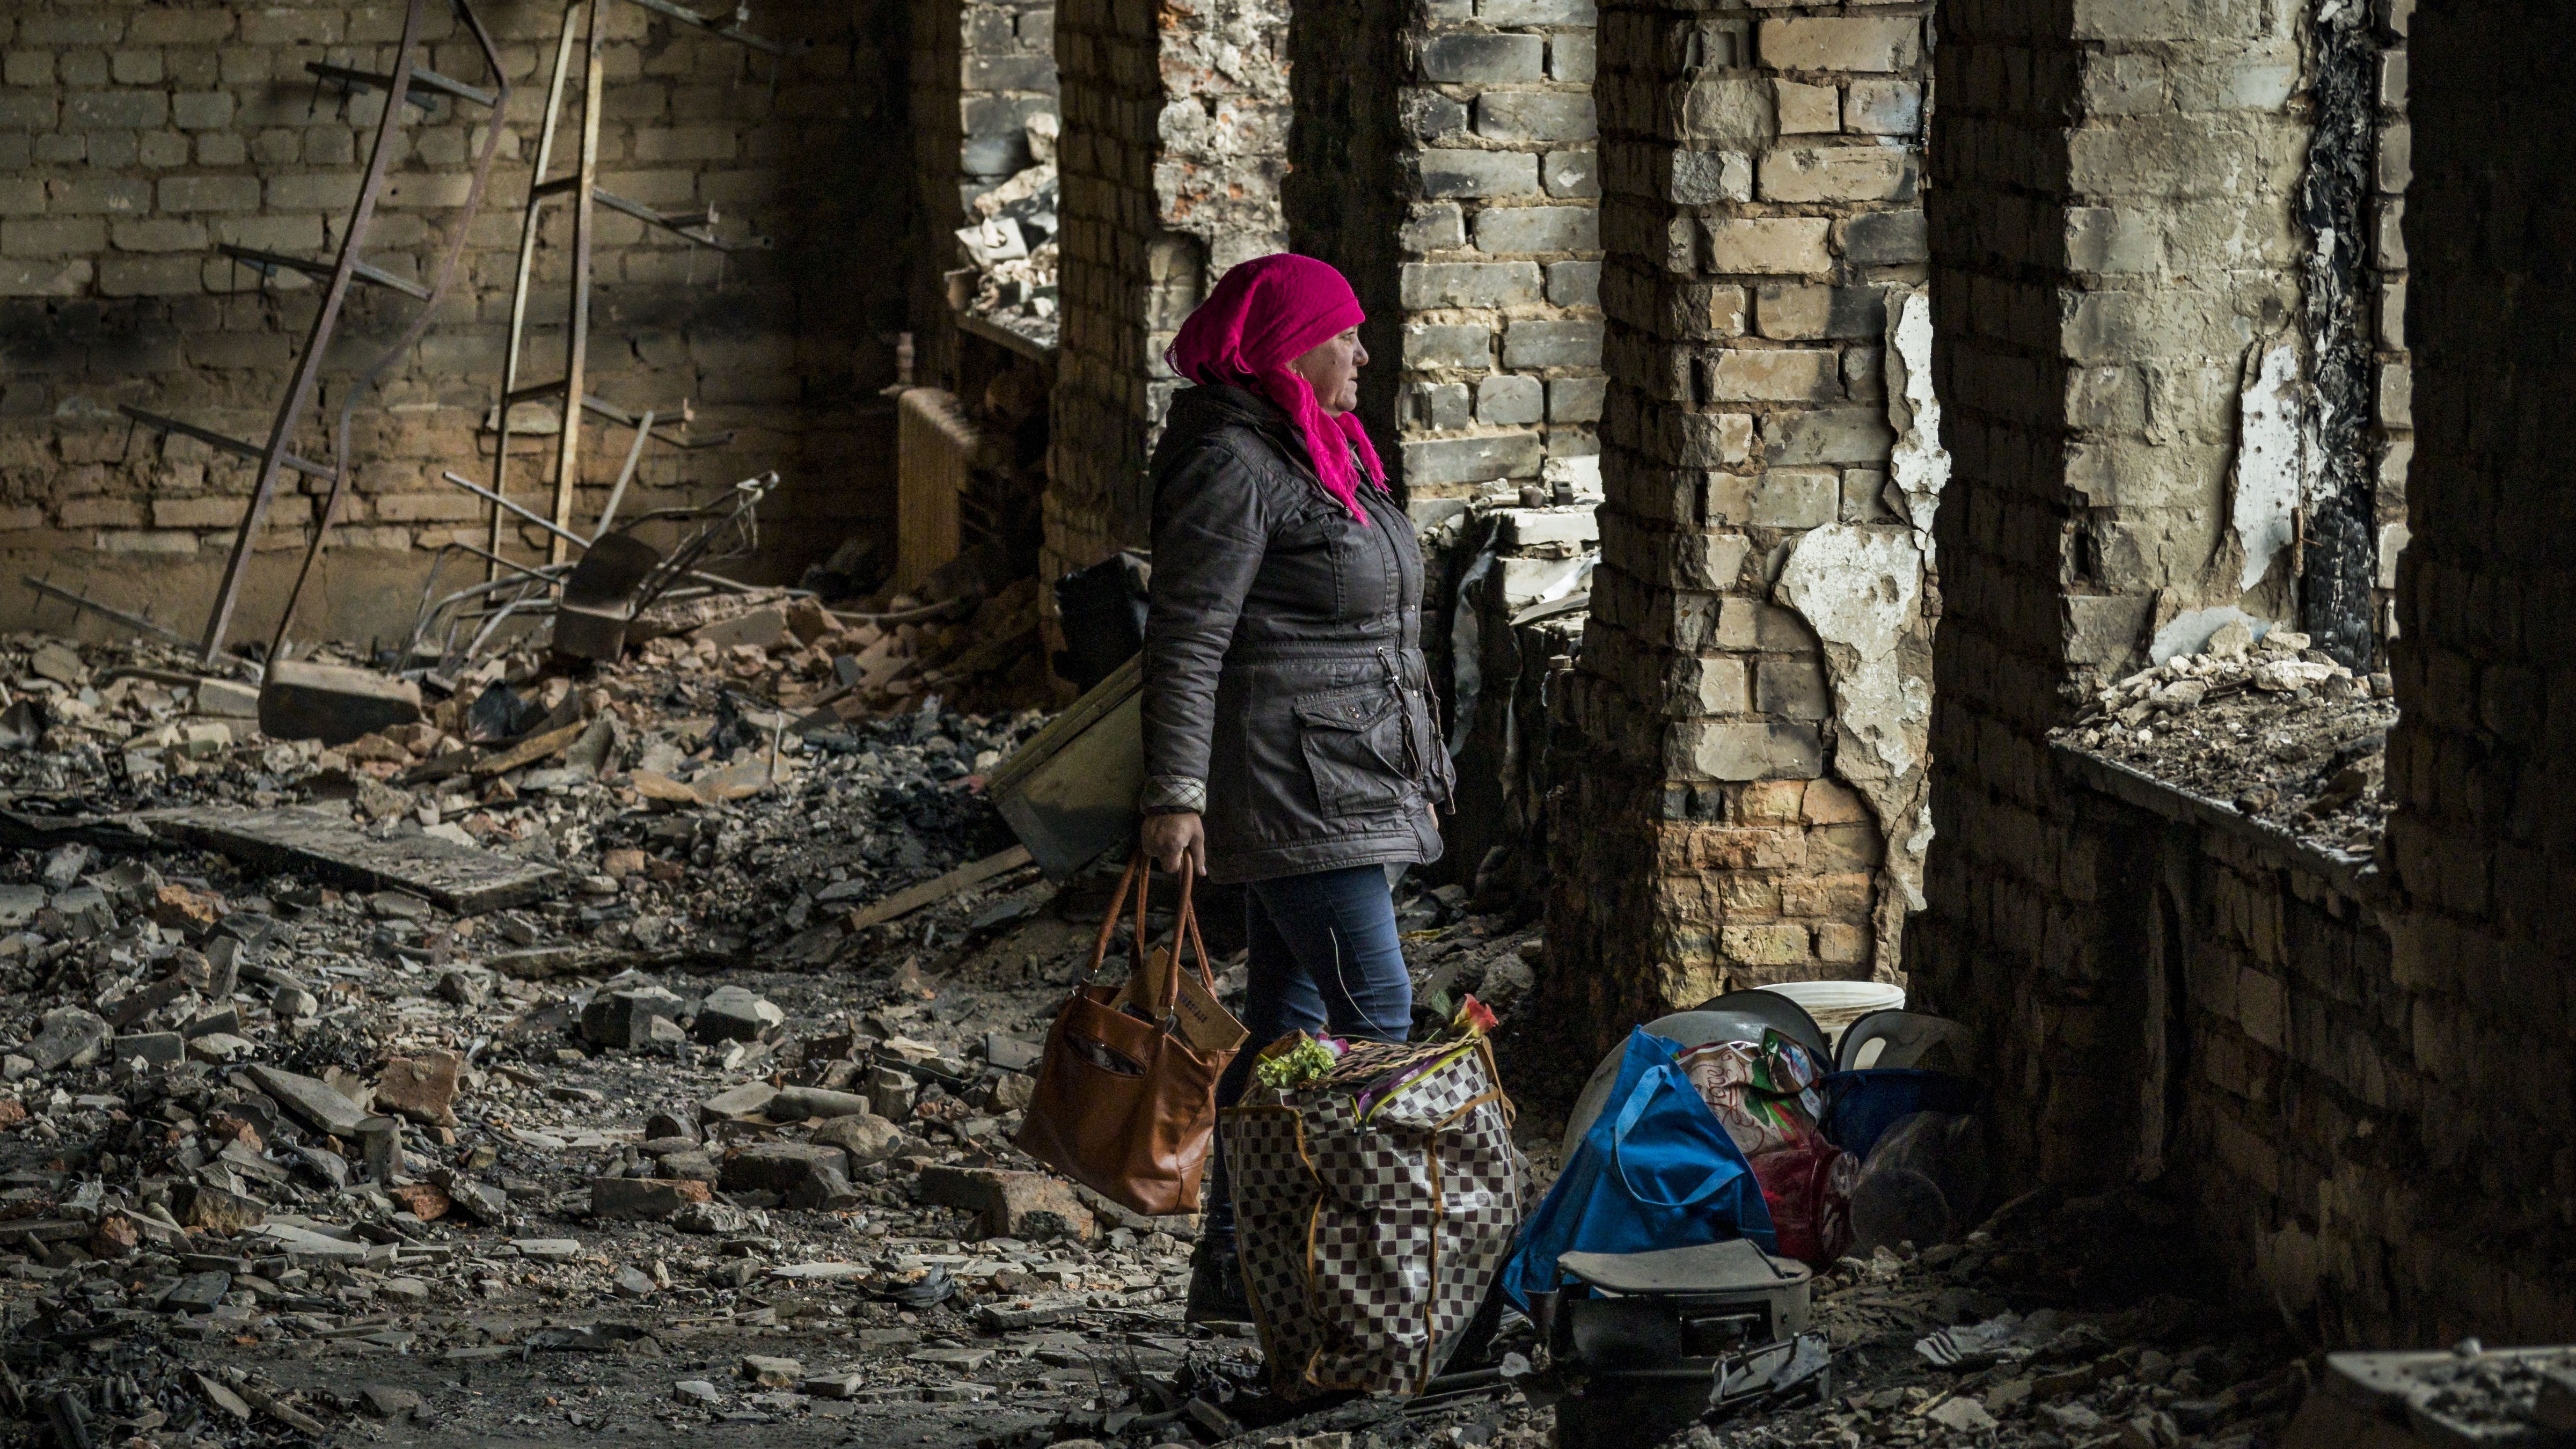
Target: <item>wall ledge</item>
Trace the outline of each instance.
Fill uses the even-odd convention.
[[[2283,866],[2305,870],[2322,877],[2353,898],[2374,905],[2388,903],[2395,889],[2375,860],[2311,842],[2267,822],[2243,814],[2228,803],[2179,787],[2135,768],[2058,740],[2048,746],[2058,769],[2073,782],[2169,820],[2214,829],[2280,861]]]

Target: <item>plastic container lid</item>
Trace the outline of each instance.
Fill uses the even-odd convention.
[[[1887,983],[1852,981],[1809,981],[1772,984],[1758,989],[1782,994],[1799,1003],[1836,1044],[1843,1030],[1863,1016],[1875,1011],[1903,1008],[1907,999],[1903,988]]]

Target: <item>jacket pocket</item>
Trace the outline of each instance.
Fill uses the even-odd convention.
[[[1379,814],[1402,805],[1412,787],[1404,767],[1407,721],[1399,699],[1379,685],[1300,699],[1293,704],[1302,749],[1322,812],[1329,816]]]

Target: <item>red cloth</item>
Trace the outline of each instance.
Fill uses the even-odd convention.
[[[1244,261],[1230,268],[1209,297],[1185,320],[1166,356],[1175,373],[1199,384],[1240,386],[1264,396],[1296,422],[1322,485],[1366,526],[1369,516],[1356,500],[1359,474],[1351,456],[1355,451],[1371,482],[1384,491],[1385,469],[1355,415],[1326,413],[1306,380],[1286,365],[1335,335],[1362,322],[1365,315],[1346,279],[1331,265],[1306,256],[1281,253]]]

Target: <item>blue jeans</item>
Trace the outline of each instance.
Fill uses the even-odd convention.
[[[1410,1034],[1412,1009],[1411,985],[1399,943],[1387,872],[1375,864],[1253,882],[1246,889],[1248,960],[1246,1043],[1218,1084],[1217,1106],[1231,1106],[1244,1094],[1259,1050],[1295,1029],[1343,1038],[1401,1042]],[[1220,1148],[1207,1201],[1206,1226],[1211,1233],[1232,1234],[1234,1222],[1226,1165]]]

